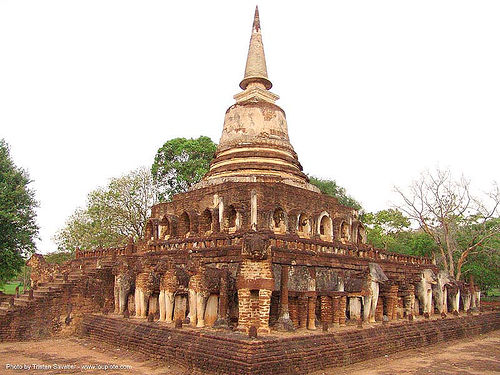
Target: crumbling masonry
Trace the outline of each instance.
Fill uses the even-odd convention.
[[[135,322],[153,320],[170,327],[188,324],[195,329],[230,329],[247,333],[252,329],[260,336],[274,331],[316,330],[321,327],[326,331],[353,321],[360,326],[365,322],[421,319],[436,314],[455,314],[476,311],[480,304],[479,291],[474,285],[456,282],[438,269],[429,258],[390,253],[366,244],[366,233],[356,211],[323,194],[308,182],[289,139],[285,112],[275,103],[278,97],[270,91],[273,83],[268,79],[258,11],[256,10],[244,78],[240,84],[242,91],[234,96],[236,102],[226,111],[222,135],[208,174],[187,192],[175,195],[171,201],[154,206],[143,239],[120,248],[77,251],[76,259],[58,268],[50,268],[39,255],[30,260],[35,296],[22,296],[16,301],[18,306],[27,306],[34,297],[50,306],[51,316],[80,323],[88,313],[114,313],[115,325],[126,324],[126,316],[135,317]],[[28,323],[17,323],[14,306],[7,300],[0,308],[0,338],[6,340],[41,336],[31,323],[47,318],[47,313],[27,312]],[[52,303],[56,297],[65,302],[61,308]],[[90,272],[94,278],[78,276]]]

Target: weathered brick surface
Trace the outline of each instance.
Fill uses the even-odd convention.
[[[82,335],[141,352],[160,361],[173,362],[209,373],[254,375],[261,374],[302,374],[326,368],[343,366],[388,354],[485,333],[500,328],[500,312],[491,312],[476,316],[466,316],[428,321],[402,322],[360,330],[354,330],[337,333],[320,333],[308,336],[281,338],[269,336],[255,340],[229,333],[216,333],[168,328],[157,325],[98,315],[88,315],[83,319]]]
[[[0,341],[20,341],[43,338],[55,335],[71,335],[79,325],[84,314],[93,313],[97,311],[112,311],[113,305],[113,277],[110,270],[95,270],[87,274],[73,277],[65,281],[61,278],[53,282],[42,285],[32,293],[34,298],[30,300],[28,292],[15,299],[15,305],[7,308],[2,304],[0,312]]]

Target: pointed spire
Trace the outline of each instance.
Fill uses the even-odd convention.
[[[248,54],[246,65],[244,78],[239,85],[244,91],[251,82],[257,82],[263,84],[268,91],[272,87],[272,83],[268,80],[266,63],[262,39],[258,6],[256,6]]]

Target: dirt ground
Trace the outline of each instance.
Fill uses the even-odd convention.
[[[192,374],[192,371],[147,360],[142,355],[91,341],[72,337],[73,338],[55,339],[32,342],[0,343],[0,374],[69,374],[86,373],[90,374],[165,375],[183,375]],[[438,345],[404,352],[342,368],[314,372],[310,375],[390,375],[398,374],[407,375],[455,375],[500,374],[500,330],[489,334],[454,342],[447,346]]]

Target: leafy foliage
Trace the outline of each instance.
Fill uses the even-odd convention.
[[[200,181],[203,176],[208,172],[210,163],[216,150],[216,144],[209,137],[201,136],[196,139],[176,138],[168,141],[159,149],[155,157],[151,170],[154,180],[158,187],[158,199],[161,201],[169,200],[174,194],[187,191],[192,185]]]
[[[27,172],[15,165],[10,156],[10,151],[6,142],[2,139],[0,142],[0,285],[16,276],[21,269],[24,263],[23,257],[35,251],[34,240],[38,233],[38,227],[36,223],[36,215],[35,210],[37,203],[34,197],[34,191],[28,187],[31,181]]]
[[[367,239],[373,246],[397,253],[410,255],[423,256],[431,256],[436,246],[432,238],[420,230],[413,230],[410,226],[410,222],[408,218],[403,215],[401,211],[394,209],[389,209],[371,213],[366,213],[362,216],[362,220],[365,224],[367,229]]]
[[[66,251],[73,252],[78,247],[85,249],[104,247],[114,247],[123,245],[129,237],[139,238],[143,237],[143,232],[146,221],[149,217],[151,208],[156,202],[156,189],[149,171],[145,168],[140,168],[121,177],[112,179],[106,187],[101,187],[91,192],[88,196],[87,205],[84,209],[78,208],[67,221],[65,227],[60,230],[54,238],[58,246],[59,251]]]
[[[349,195],[347,193],[345,189],[337,184],[335,180],[322,179],[315,177],[310,177],[310,183],[319,188],[322,193],[333,197],[337,198],[340,204],[350,207],[356,210],[361,210],[362,207],[361,204]]]
[[[43,255],[46,261],[51,264],[61,264],[69,260],[74,258],[74,253],[65,251],[58,251],[49,253]]]

